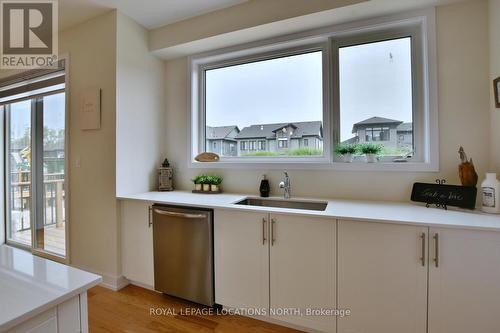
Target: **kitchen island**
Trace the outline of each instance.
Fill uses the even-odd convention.
[[[0,245],[0,332],[18,333],[16,332],[57,333],[88,332],[87,297],[87,290],[98,284],[101,280],[100,276],[32,255],[31,253],[5,245]]]

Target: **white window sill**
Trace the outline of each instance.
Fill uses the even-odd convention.
[[[362,162],[345,163],[339,162],[299,162],[293,161],[255,162],[248,161],[240,162],[229,162],[225,161],[213,162],[201,162],[191,161],[188,167],[198,169],[245,169],[250,170],[273,169],[288,169],[309,170],[313,169],[318,170],[375,172],[439,172],[439,164],[419,162],[405,162],[401,163],[389,162],[370,163]]]

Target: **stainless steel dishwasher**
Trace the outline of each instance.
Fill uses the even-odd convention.
[[[153,237],[154,259],[154,278],[155,290],[177,297],[209,306],[214,306],[214,275],[213,252],[213,210],[157,205],[153,205]]]

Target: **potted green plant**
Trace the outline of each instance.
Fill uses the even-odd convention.
[[[359,145],[359,151],[363,154],[365,155],[366,161],[368,163],[373,163],[377,162],[377,155],[379,155],[383,148],[383,146],[379,144],[374,144],[367,143]]]
[[[211,183],[210,181],[211,187],[211,191],[216,192],[218,192],[220,189],[220,184],[222,183],[223,179],[222,177],[218,176],[214,175],[216,176],[211,176]]]
[[[335,147],[335,153],[341,157],[343,162],[346,163],[350,163],[353,161],[354,155],[357,151],[357,145],[355,144],[341,144],[343,143],[339,144]]]
[[[205,191],[210,191],[210,181],[209,176],[203,175],[201,175],[200,178],[200,182],[202,185],[202,190]]]
[[[197,191],[201,191],[202,189],[202,177],[203,176],[199,175],[192,179],[192,180],[194,184],[196,192]]]

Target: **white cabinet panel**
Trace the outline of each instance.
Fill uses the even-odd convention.
[[[150,287],[154,287],[153,241],[152,227],[151,229],[148,224],[149,204],[145,202],[135,201],[121,201],[121,233],[122,265],[123,275],[130,280]]]
[[[7,331],[7,333],[58,333],[57,324],[57,313],[55,308],[49,310],[26,321],[10,330]]]
[[[427,228],[381,223],[368,223],[348,221],[338,221],[338,307],[352,310],[350,316],[338,319],[337,328],[339,333],[426,333],[427,299],[427,262],[422,266],[422,250],[427,248],[428,243],[423,245],[421,235],[425,235],[427,241]]]
[[[57,306],[57,315],[58,331],[61,333],[77,333],[81,332],[80,321],[80,298],[81,297],[77,296]]]
[[[283,313],[277,312],[273,318],[313,329],[328,332],[335,332],[335,316],[312,316],[305,311],[309,310],[335,310],[335,221],[330,219],[315,218],[289,215],[277,215],[271,214],[271,234],[272,240],[270,254],[270,299],[271,311],[282,311],[286,309],[300,309],[302,315],[283,315]]]
[[[483,333],[500,332],[500,233],[494,232],[451,229],[437,229],[431,228],[430,234],[431,240],[429,286],[429,333]],[[436,255],[436,242],[435,235],[438,235],[438,252]],[[438,260],[438,268],[433,258],[437,256]]]
[[[230,307],[251,307],[268,309],[269,303],[269,263],[268,256],[269,246],[268,241],[263,238],[267,238],[268,214],[250,213],[235,211],[215,210],[214,216],[215,277],[215,293],[216,303]]]

